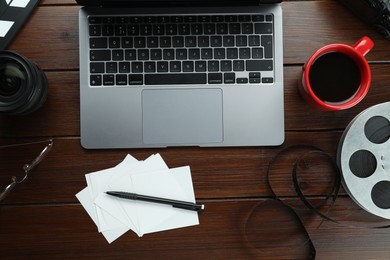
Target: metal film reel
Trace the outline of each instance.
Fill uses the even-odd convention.
[[[353,119],[347,127],[342,136],[338,147],[337,162],[342,174],[342,183],[344,187],[353,200],[361,207],[372,214],[388,219],[390,219],[390,122],[390,102],[385,102],[371,107],[365,110]]]

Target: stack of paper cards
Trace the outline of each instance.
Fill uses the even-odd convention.
[[[87,187],[75,195],[98,227],[98,231],[102,233],[109,243],[110,243],[131,229],[141,238],[144,234],[199,224],[198,214],[194,211],[175,208],[169,205],[124,199],[108,195],[104,192],[111,191],[119,191],[128,192],[151,196],[190,202],[195,202],[195,198],[189,166],[169,169],[159,154],[155,154],[143,161],[139,161],[129,155],[120,164],[115,167],[92,173],[86,174]]]

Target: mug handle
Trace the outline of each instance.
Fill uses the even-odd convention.
[[[369,37],[365,36],[364,36],[357,42],[353,45],[353,48],[359,53],[363,56],[364,56],[374,47],[374,43]]]

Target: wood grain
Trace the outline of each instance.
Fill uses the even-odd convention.
[[[272,191],[267,175],[269,163],[281,151],[294,145],[309,145],[318,147],[335,159],[340,136],[351,120],[363,110],[373,105],[389,101],[390,93],[390,43],[353,15],[336,1],[330,0],[311,1],[297,0],[283,1],[284,51],[284,82],[286,142],[280,147],[199,148],[195,147],[156,149],[86,150],[80,146],[78,14],[79,9],[74,0],[43,0],[9,48],[23,54],[44,70],[49,82],[49,97],[43,108],[31,116],[15,117],[0,115],[0,144],[11,144],[54,139],[54,147],[45,160],[30,173],[27,181],[17,185],[14,190],[0,205],[0,237],[1,259],[157,259],[286,259],[308,259],[311,252],[305,247],[284,246],[280,243],[271,244],[259,253],[245,237],[245,228],[251,212],[260,208],[262,226],[278,227],[275,232],[291,230],[292,242],[301,241],[301,231],[288,216],[273,214],[277,211],[260,207],[273,199],[275,189],[285,203],[303,208],[291,182],[292,161],[282,161],[272,172]],[[141,238],[130,232],[109,246],[74,195],[86,186],[84,174],[115,166],[129,153],[141,161],[154,153],[160,153],[170,168],[190,164],[196,199],[206,204],[206,211],[200,214],[200,225],[192,227],[147,235]],[[346,111],[332,112],[319,111],[306,104],[299,95],[297,85],[302,66],[314,51],[324,45],[337,42],[352,45],[364,35],[371,37],[376,45],[367,56],[372,70],[372,84],[369,93],[359,105]],[[320,218],[306,209],[297,212],[317,251],[317,259],[390,259],[389,243],[390,229],[366,228],[388,224],[385,220],[377,218],[359,208],[348,196],[342,188],[330,216],[340,223],[322,222]],[[22,166],[36,157],[43,147],[44,142],[31,145],[0,149],[0,189],[9,184],[13,175],[19,178],[23,175]],[[332,178],[327,172],[319,172],[314,175],[300,175],[300,184],[303,192],[316,204],[327,194]],[[279,238],[279,233],[264,235],[264,229],[259,238],[268,237],[272,240]],[[260,240],[262,245],[268,242]]]

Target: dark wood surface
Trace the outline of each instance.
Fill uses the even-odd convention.
[[[43,108],[32,115],[21,117],[0,116],[0,144],[23,143],[54,138],[54,146],[47,158],[32,172],[27,181],[17,186],[11,194],[0,203],[0,259],[71,259],[75,258],[134,259],[250,259],[263,258],[267,249],[263,240],[261,253],[253,248],[246,234],[249,214],[255,206],[271,200],[273,195],[267,180],[267,168],[270,161],[278,152],[289,146],[297,144],[315,145],[335,157],[339,140],[345,127],[359,112],[373,105],[388,101],[390,96],[390,43],[333,0],[313,1],[284,1],[282,5],[284,12],[284,56],[286,141],[281,147],[196,148],[192,147],[159,149],[86,150],[80,146],[79,113],[78,30],[78,6],[71,0],[43,0],[9,48],[26,56],[44,70],[49,80],[49,97]],[[137,237],[130,232],[109,245],[105,240],[75,197],[76,193],[86,186],[84,174],[116,165],[129,153],[141,160],[158,151],[170,167],[190,165],[197,200],[206,205],[206,210],[199,215],[201,225]],[[375,48],[366,56],[370,64],[373,76],[371,89],[366,98],[354,108],[339,112],[324,112],[313,109],[302,100],[297,89],[297,81],[303,64],[315,50],[326,44],[339,42],[351,45],[366,34],[375,41]],[[333,213],[343,215],[339,224],[326,222],[319,225],[321,219],[308,211],[299,211],[300,218],[306,229],[317,252],[317,259],[390,259],[390,229],[379,229],[356,227],[365,225],[365,220],[380,224],[385,223],[378,219],[374,220],[365,212],[358,209],[342,189]],[[9,184],[11,175],[22,174],[21,167],[38,153],[43,144],[21,147],[0,149],[0,188]],[[297,248],[292,245],[280,249],[276,240],[269,258],[278,259],[294,259],[292,251],[300,251],[299,258],[309,258],[310,252],[305,245]],[[275,228],[275,235],[300,223],[281,219],[277,224],[272,210],[265,210],[259,222],[270,221]],[[302,186],[307,195],[324,195],[320,187],[326,176],[320,176],[311,183]],[[290,185],[288,175],[277,173],[280,185]],[[363,220],[364,224],[347,225],[354,219]],[[290,170],[291,165],[287,163],[283,166],[284,172]],[[297,195],[286,193],[289,197]]]

